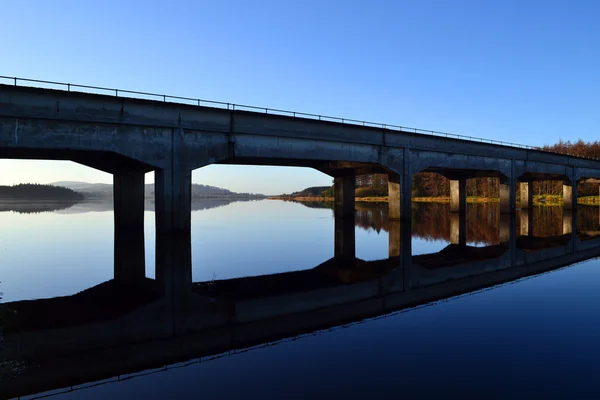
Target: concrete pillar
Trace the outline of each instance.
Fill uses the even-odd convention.
[[[398,174],[390,173],[388,175],[388,197],[389,219],[392,220],[400,219],[401,203],[401,196],[400,177]]]
[[[178,316],[186,314],[192,281],[191,256],[191,170],[182,169],[160,169],[155,171],[155,207],[156,229],[156,280],[161,283],[165,291],[165,297],[170,304],[168,308],[172,310],[174,321],[179,321]],[[185,332],[184,324],[175,323],[173,329],[175,334]]]
[[[500,213],[510,213],[515,211],[515,201],[516,189],[515,185],[511,185],[509,179],[500,182],[499,194],[500,200]]]
[[[564,182],[563,185],[563,201],[564,209],[568,210],[575,209],[577,200],[576,183],[571,184]]]
[[[466,246],[466,214],[451,213],[450,216],[450,244],[456,244],[462,246]]]
[[[390,164],[386,164],[386,167],[392,171],[388,175],[388,196],[389,218],[394,219],[410,220],[412,217],[412,175],[410,161],[410,150],[404,147],[402,159]]]
[[[334,203],[334,212],[335,218],[344,218],[349,217],[353,219],[355,211],[355,177],[353,173],[352,175],[337,177],[334,178],[334,194],[335,198]]]
[[[347,217],[345,218],[335,218],[335,234],[334,243],[335,241],[334,254],[335,258],[339,258],[348,261],[354,262],[356,257],[355,246],[355,218]]]
[[[145,278],[144,218],[144,183],[145,173],[132,171],[113,174],[114,232],[114,279],[122,282],[133,283]]]
[[[456,180],[450,180],[450,212],[457,212],[463,214],[466,212],[466,190],[467,178],[460,178]]]
[[[499,190],[500,204],[500,213],[515,213],[516,209],[516,179],[515,162],[514,158],[511,162],[511,168],[510,175],[506,177],[500,178],[500,186]]]
[[[523,210],[530,209],[533,205],[533,191],[531,187],[530,186],[529,182],[520,182],[520,208]]]

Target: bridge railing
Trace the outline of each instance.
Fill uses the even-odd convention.
[[[21,78],[16,77],[0,76],[0,84],[64,90],[71,92],[79,92],[97,94],[113,95],[117,97],[124,97],[178,103],[199,106],[219,108],[231,110],[250,111],[301,118],[378,128],[407,132],[425,135],[436,136],[511,147],[551,152],[540,147],[520,144],[511,142],[488,139],[478,137],[424,129],[352,119],[270,108],[216,101],[210,100],[144,92],[69,83]],[[571,156],[597,160],[598,158],[565,153],[559,153]]]

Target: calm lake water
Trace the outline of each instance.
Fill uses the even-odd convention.
[[[29,394],[28,399],[50,394],[55,398],[76,399],[133,398],[392,398],[472,397],[499,398],[532,396],[546,398],[584,398],[597,396],[596,378],[600,370],[600,262],[596,257],[573,265],[411,309],[362,320],[275,342],[270,346],[223,353],[219,358],[205,357],[180,368],[168,367],[149,375],[138,374],[127,380],[108,379],[104,384],[64,393],[72,388],[58,385],[53,392]],[[264,200],[241,202],[212,201],[195,203],[192,215],[192,282],[204,282],[312,269],[334,257],[334,220],[332,210],[322,205]],[[0,290],[3,294],[2,303],[73,295],[113,279],[113,215],[110,204],[81,203],[62,210],[36,213],[0,212]],[[456,223],[444,204],[414,204],[411,245],[413,259],[425,265],[442,261],[419,278],[424,282],[435,274],[464,267],[447,263],[446,252],[432,261],[426,255],[452,249],[451,243],[464,248],[495,251],[507,241],[507,233],[522,254],[533,254],[531,248],[567,248],[572,229],[571,215],[560,208],[535,208],[511,221],[500,215],[496,205],[470,205],[462,228],[464,243],[456,244]],[[357,258],[365,261],[386,260],[389,255],[389,231],[394,229],[384,206],[357,205],[355,234]],[[598,207],[580,207],[574,226],[582,244],[600,234]],[[150,203],[145,214],[146,278],[155,278],[154,251],[154,214]],[[480,262],[483,268],[500,257],[484,255]],[[538,244],[528,237],[551,238]],[[413,277],[422,273],[413,267]]]

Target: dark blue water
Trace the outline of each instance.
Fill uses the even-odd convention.
[[[402,311],[252,348],[188,361],[191,365],[177,364],[148,375],[136,373],[130,379],[119,381],[114,378],[100,385],[57,394],[53,398],[103,399],[108,398],[394,398],[482,397],[489,398],[597,398],[596,378],[600,369],[600,262],[595,258],[578,264],[491,288]],[[331,210],[310,208],[294,203],[260,201],[240,203],[194,212],[192,218],[193,281],[200,281],[310,269],[333,256],[333,222]],[[0,272],[5,301],[69,295],[112,278],[112,215],[110,211],[77,213],[73,209],[59,213],[29,214],[0,214],[0,225],[12,227],[1,231],[2,266]],[[356,227],[356,257],[368,260],[386,258],[388,254],[388,232],[380,227]],[[432,226],[430,236],[421,234],[426,227],[417,228],[412,240],[413,255],[437,252],[450,243]],[[146,212],[147,276],[153,277],[153,212]],[[485,242],[474,237],[466,239],[479,247]]]

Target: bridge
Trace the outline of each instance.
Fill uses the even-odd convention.
[[[393,219],[411,219],[411,177],[418,172],[437,172],[450,179],[452,212],[464,213],[466,205],[466,179],[476,177],[496,177],[500,179],[500,210],[505,213],[515,213],[517,193],[521,199],[521,209],[528,209],[532,203],[529,182],[541,180],[563,180],[564,209],[575,209],[577,204],[576,183],[582,181],[598,182],[600,178],[600,161],[542,151],[532,147],[388,125],[194,99],[77,85],[4,77],[0,79],[0,127],[0,158],[70,160],[114,175],[115,263],[122,279],[134,279],[144,272],[143,241],[144,173],[155,171],[156,234],[156,264],[187,264],[191,256],[189,245],[182,248],[171,240],[175,237],[190,237],[191,221],[191,170],[212,164],[269,165],[311,167],[334,177],[336,219],[354,218],[355,175],[369,173],[386,173],[389,177],[389,216]],[[129,259],[123,256],[126,252],[118,247],[121,243],[142,249],[141,254]]]

